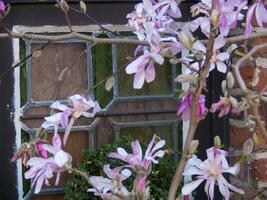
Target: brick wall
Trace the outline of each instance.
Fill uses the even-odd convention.
[[[241,166],[241,171],[238,178],[231,177],[231,182],[244,188],[245,188],[246,192],[245,196],[234,194],[233,199],[267,199],[267,190],[263,192],[264,187],[267,187],[267,145],[258,129],[253,131],[249,131],[244,125],[244,116],[234,119],[230,117],[230,150],[233,155],[230,159],[232,163],[237,162],[242,151],[243,144],[245,140],[251,137],[254,132],[257,136],[258,143],[254,145],[253,154],[252,158]],[[255,64],[250,62],[246,62],[241,70],[241,74],[244,79],[249,87],[258,92],[262,91],[267,84],[267,69],[259,66],[260,72],[260,79],[257,85],[252,88],[251,83],[255,69]],[[263,121],[267,122],[267,104],[261,106],[260,111],[261,116]],[[267,38],[262,38],[255,40],[248,43],[249,47],[252,47],[258,44],[262,44],[263,42],[267,42]],[[256,57],[267,58],[267,49],[257,52]],[[258,193],[260,195],[255,195]]]

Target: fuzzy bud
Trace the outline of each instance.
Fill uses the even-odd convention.
[[[237,99],[231,96],[230,96],[229,100],[231,104],[231,105],[233,108],[237,108],[238,107],[238,103]]]
[[[220,12],[219,11],[214,9],[215,10],[212,10],[211,16],[211,20],[213,27],[217,27],[218,23],[220,19]]]
[[[231,89],[232,88],[233,88],[235,82],[234,77],[232,73],[233,72],[228,72],[226,77],[227,83],[227,87]]]
[[[35,58],[37,58],[41,56],[42,52],[43,51],[40,50],[33,52],[32,56]]]
[[[115,78],[113,76],[111,77],[107,80],[105,84],[105,88],[108,92],[111,91],[112,87],[113,88],[115,82]]]
[[[219,136],[215,136],[214,139],[214,146],[219,149],[223,147],[222,142],[221,144],[221,140]]]
[[[253,144],[254,146],[253,140],[250,138],[246,140],[243,145],[243,154],[246,156],[250,155],[253,149]]]
[[[69,11],[69,7],[68,3],[64,0],[60,0],[60,7],[63,12],[66,13]]]
[[[87,9],[87,7],[85,3],[83,2],[85,1],[80,1],[79,6],[80,4],[80,10],[84,13],[86,13]]]
[[[199,144],[199,141],[197,140],[192,140],[189,146],[188,153],[190,155],[192,155],[196,153],[197,152],[197,148]]]
[[[175,82],[181,83],[188,82],[195,83],[197,80],[198,79],[194,76],[190,74],[180,74],[182,75],[178,75],[175,79]]]
[[[179,42],[181,42],[184,46],[186,48],[189,50],[193,49],[192,48],[193,42],[194,44],[194,39],[193,37],[190,33],[186,34],[182,32],[179,32],[178,35]]]
[[[251,81],[251,85],[254,87],[259,83],[260,79],[260,72],[261,72],[259,68],[256,68],[254,72],[253,80]]]
[[[224,79],[221,84],[222,91],[225,97],[226,96],[228,95],[228,94],[226,86],[227,86],[227,83]]]

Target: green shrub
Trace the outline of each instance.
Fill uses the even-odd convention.
[[[134,139],[130,137],[124,137],[119,140],[113,144],[110,144],[98,149],[94,150],[86,150],[84,153],[83,162],[77,167],[81,170],[86,172],[90,175],[105,176],[105,175],[102,169],[103,165],[107,164],[111,164],[112,168],[116,166],[120,166],[124,164],[120,161],[108,158],[107,156],[109,152],[113,152],[119,147],[123,147],[129,152],[131,152],[131,143]],[[168,191],[172,178],[176,168],[176,164],[173,160],[172,156],[167,155],[160,160],[159,164],[154,165],[152,172],[149,177],[150,184],[149,185],[150,187],[151,199],[158,200],[163,200],[167,199]],[[64,190],[66,194],[65,197],[66,200],[99,200],[99,198],[95,197],[92,193],[88,193],[87,190],[90,187],[87,182],[80,177],[75,174],[66,184]],[[126,180],[123,184],[129,189],[131,189],[134,177],[134,176]],[[145,150],[148,144],[148,141],[140,141],[143,151]]]

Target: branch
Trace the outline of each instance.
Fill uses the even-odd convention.
[[[264,48],[267,48],[267,43],[265,43],[256,46],[249,51],[246,55],[239,59],[237,63],[234,66],[233,64],[233,69],[236,81],[243,92],[244,97],[247,99],[251,108],[251,113],[254,117],[253,119],[256,123],[259,128],[265,139],[266,142],[267,140],[267,133],[264,122],[262,120],[261,122],[261,117],[259,113],[259,102],[253,98],[252,97],[253,95],[251,91],[249,90],[248,89],[245,82],[242,77],[240,73],[240,68],[244,61],[245,61],[249,58],[250,58],[258,51]]]
[[[7,70],[0,74],[0,83],[2,79],[6,74],[7,74],[16,68],[19,67],[30,58],[32,57],[35,52],[40,51],[41,51],[47,47],[50,43],[45,43],[47,44],[43,45],[39,48],[32,52],[17,63],[9,68]]]
[[[200,96],[205,84],[207,74],[208,74],[210,67],[210,61],[213,54],[213,48],[215,40],[215,38],[214,31],[211,30],[209,40],[207,46],[207,53],[206,58],[202,67],[199,72],[199,83],[196,91],[193,95],[192,105],[191,109],[190,122],[189,130],[187,136],[184,147],[181,159],[180,159],[178,167],[173,178],[169,192],[168,200],[175,200],[175,195],[179,185],[180,185],[183,176],[182,175],[183,172],[189,156],[188,151],[190,144],[194,137],[198,126],[199,120],[197,116],[199,96]]]
[[[0,39],[13,38],[25,39],[30,40],[42,40],[52,42],[65,40],[72,39],[79,39],[97,44],[121,44],[140,45],[148,45],[150,44],[146,41],[141,41],[137,39],[119,38],[98,38],[84,34],[76,32],[74,32],[58,35],[49,35],[37,34],[23,33],[25,34],[11,32],[10,35],[6,33],[4,33],[0,34]]]
[[[84,54],[87,53],[88,49],[92,48],[95,44],[93,44],[91,45],[83,51],[73,60],[71,64],[70,64],[65,68],[67,68],[65,72],[64,73],[62,80],[59,82],[59,86],[58,86],[54,100],[55,101],[60,97],[60,93],[64,83],[69,73],[75,65]]]

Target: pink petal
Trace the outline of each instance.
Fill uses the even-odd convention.
[[[134,77],[134,83],[133,87],[136,89],[141,89],[144,83],[146,74],[145,73],[145,69],[143,68],[144,69],[140,69],[140,71],[136,72],[135,76]]]
[[[202,179],[197,179],[199,180],[192,181],[184,185],[182,189],[182,194],[184,195],[188,195],[200,185],[204,180]]]
[[[146,76],[145,77],[147,82],[149,83],[153,81],[154,81],[155,77],[155,68],[153,63],[151,63],[147,66],[146,71]]]

